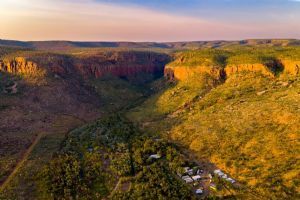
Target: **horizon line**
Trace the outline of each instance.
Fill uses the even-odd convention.
[[[0,38],[0,41],[8,41],[25,42],[29,43],[30,42],[86,42],[95,43],[99,42],[116,43],[175,43],[202,42],[217,42],[221,41],[228,42],[242,41],[253,40],[300,40],[300,38],[275,38],[270,37],[272,38],[255,38],[235,39],[231,40],[227,39],[222,39],[202,40],[187,40],[167,41],[143,41],[123,40],[77,40],[57,39],[53,39],[47,40],[49,39],[43,40],[28,40],[10,39]]]

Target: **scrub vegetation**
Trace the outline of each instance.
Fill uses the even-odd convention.
[[[2,67],[0,74],[0,184],[5,183],[5,187],[0,187],[0,199],[85,199],[262,199],[298,199],[300,191],[299,179],[300,169],[299,155],[300,107],[300,48],[297,40],[248,40],[237,42],[209,42],[150,44],[131,48],[103,46],[108,44],[98,44],[97,48],[90,47],[91,44],[79,44],[69,43],[77,48],[56,48],[49,50],[25,49],[21,47],[0,47],[0,63]],[[187,184],[177,175],[185,166],[192,167],[200,165],[213,175],[213,171],[218,168],[235,180],[236,184],[231,184],[215,176],[208,179],[217,185],[213,189],[205,188],[205,194],[196,196],[192,185]],[[49,43],[31,44],[48,48]],[[77,45],[87,45],[85,49]]]

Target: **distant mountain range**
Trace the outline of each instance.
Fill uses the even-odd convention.
[[[237,41],[221,41],[223,40],[215,41],[202,41],[180,42],[169,42],[165,43],[149,42],[86,42],[64,41],[32,41],[24,42],[26,41],[8,40],[0,40],[0,46],[17,47],[33,49],[40,50],[64,50],[76,48],[117,48],[115,47],[124,48],[152,48],[175,49],[184,49],[207,48],[214,48],[230,46],[238,45],[249,46],[300,46],[300,40],[292,39],[253,39]]]

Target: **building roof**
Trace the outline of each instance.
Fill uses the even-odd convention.
[[[191,179],[196,180],[201,179],[201,176],[200,175],[196,175],[191,177],[193,178]]]
[[[233,183],[237,182],[235,180],[231,178],[227,178],[226,180],[232,183]]]
[[[217,173],[219,176],[221,176],[226,175],[222,172]]]
[[[193,181],[193,179],[189,178],[184,179],[184,181],[188,183],[194,182]]]
[[[201,189],[197,189],[196,192],[196,194],[202,194],[203,192],[203,190]]]
[[[222,178],[226,179],[227,178],[227,174],[223,174],[225,175],[222,175]]]
[[[154,155],[150,155],[149,158],[151,158],[158,159],[162,157],[158,154],[152,154]]]
[[[186,179],[191,177],[190,176],[182,176],[182,179]]]

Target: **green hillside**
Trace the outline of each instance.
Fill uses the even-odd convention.
[[[242,199],[250,199],[254,198],[251,193],[257,194],[258,199],[294,199],[299,197],[300,188],[298,176],[300,172],[299,151],[299,134],[300,127],[297,123],[300,119],[299,101],[300,87],[300,77],[280,73],[276,79],[257,72],[246,71],[234,74],[223,81],[217,81],[206,73],[201,73],[179,82],[160,82],[161,90],[146,101],[140,106],[131,110],[126,116],[138,124],[142,129],[151,133],[157,133],[186,147],[196,154],[198,159],[203,160],[207,159],[221,169],[235,177],[246,188],[240,191],[236,191]],[[299,59],[299,48],[286,49],[258,49],[251,54],[249,49],[216,51],[206,50],[193,52],[179,53],[171,66],[176,69],[176,65],[190,67],[198,65],[210,65],[215,55],[227,55],[227,63],[248,63],[260,57],[266,57],[273,56],[279,58]]]

